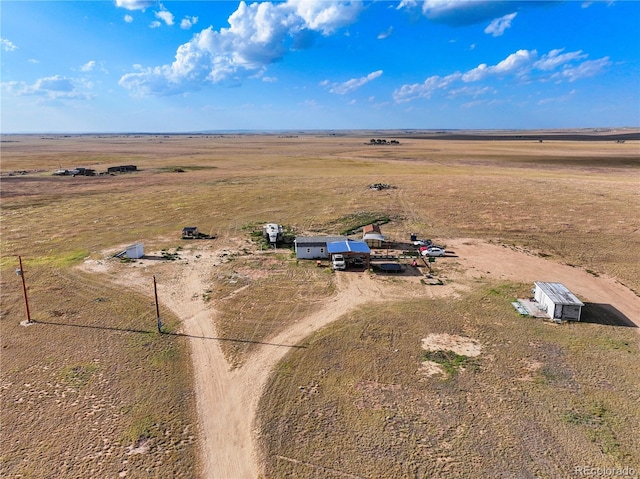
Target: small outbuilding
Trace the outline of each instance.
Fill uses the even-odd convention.
[[[136,243],[138,244],[134,244],[127,247],[125,252],[125,256],[130,259],[138,259],[143,257],[144,255],[144,248],[142,243]]]
[[[182,231],[182,238],[185,239],[189,239],[198,238],[199,236],[199,232],[197,227],[192,226],[190,227],[184,227]]]
[[[363,241],[371,248],[382,248],[385,238],[382,234],[379,225],[375,224],[371,224],[363,227]]]
[[[581,311],[584,304],[569,290],[562,283],[546,282],[534,282],[535,287],[534,292],[534,298],[539,305],[541,310],[545,311],[550,318],[556,320],[565,320],[580,321]]]
[[[329,258],[329,254],[327,250],[327,244],[331,242],[347,240],[345,236],[313,236],[309,237],[295,237],[294,246],[297,259],[325,259]]]

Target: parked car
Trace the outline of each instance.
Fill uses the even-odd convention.
[[[364,266],[364,261],[362,258],[356,257],[352,259],[351,264],[355,267],[359,268]]]
[[[417,240],[413,241],[413,245],[416,246],[430,246],[432,245],[432,241],[429,239],[424,239],[422,240]]]
[[[346,262],[344,256],[340,254],[334,254],[332,257],[332,266],[333,270],[345,270],[346,268]]]
[[[441,256],[445,256],[446,252],[445,248],[441,248],[436,246],[432,246],[421,250],[421,254],[424,256],[431,256],[436,257]]]

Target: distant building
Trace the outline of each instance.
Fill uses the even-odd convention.
[[[78,176],[76,175],[83,176],[95,176],[95,170],[93,169],[81,167],[77,167],[71,171],[72,176]]]
[[[544,312],[545,311],[550,318],[556,320],[567,320],[580,321],[581,310],[584,305],[578,298],[561,283],[545,282],[534,282],[535,287],[534,292],[534,298]]]
[[[119,166],[109,167],[107,169],[108,174],[109,173],[128,172],[137,171],[137,166],[135,165],[123,165]]]

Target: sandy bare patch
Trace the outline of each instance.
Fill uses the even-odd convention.
[[[478,341],[473,339],[456,335],[434,333],[422,339],[422,348],[427,351],[452,351],[459,355],[469,357],[475,357],[481,354],[481,346]],[[423,374],[429,377],[440,374],[446,375],[444,368],[436,362],[429,360],[424,360],[421,365],[421,369]]]
[[[439,364],[432,361],[426,360],[421,363],[421,370],[424,375],[428,377],[439,375],[445,375],[445,371]]]
[[[524,374],[516,379],[520,381],[525,381],[529,382],[534,380],[534,374],[543,366],[542,362],[535,360],[524,360],[523,370]]]
[[[457,354],[469,357],[473,357],[478,356],[481,352],[481,346],[478,341],[473,339],[455,335],[443,334],[432,334],[422,339],[422,348],[428,351],[452,351]]]

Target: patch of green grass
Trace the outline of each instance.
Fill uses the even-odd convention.
[[[450,350],[437,350],[435,351],[427,351],[424,355],[424,360],[432,361],[440,365],[449,376],[453,376],[458,373],[459,370],[475,364],[474,359],[464,355],[460,355]]]
[[[177,249],[173,252],[167,249],[163,249],[161,252],[162,258],[169,261],[173,261],[178,260],[180,259],[179,250],[180,249]]]
[[[521,292],[523,288],[522,285],[518,285],[511,283],[503,283],[492,287],[488,289],[487,294],[489,296],[493,296],[498,298],[509,299],[510,301],[514,300]]]
[[[367,211],[361,211],[357,212],[351,213],[333,220],[330,220],[321,227],[328,232],[339,232],[340,235],[348,235],[356,233],[365,226],[373,223],[384,224],[390,222],[390,216],[384,213]]]
[[[50,266],[60,268],[70,267],[80,263],[90,255],[90,251],[80,249],[74,251],[66,252],[62,252],[58,255],[50,256],[40,256],[27,259],[27,264],[34,266]],[[23,257],[23,263],[25,263],[25,259]],[[25,271],[26,269],[26,263],[25,265]]]
[[[149,438],[154,436],[154,426],[157,422],[151,414],[133,412],[134,416],[131,423],[123,435],[123,440],[128,444],[134,444],[140,440]],[[142,408],[145,412],[148,408]]]
[[[60,375],[62,379],[76,389],[80,389],[86,386],[98,369],[98,365],[94,363],[80,363],[72,365],[66,367],[61,371]]]
[[[573,410],[564,414],[562,417],[564,421],[570,424],[580,426],[590,440],[598,445],[603,453],[622,459],[626,455],[621,449],[620,441],[616,437],[613,415],[611,411],[601,402],[596,402],[585,410],[581,411],[577,411]]]
[[[630,353],[633,351],[633,347],[632,343],[628,340],[609,337],[602,337],[597,343],[600,348],[604,350],[618,350],[625,351]]]

